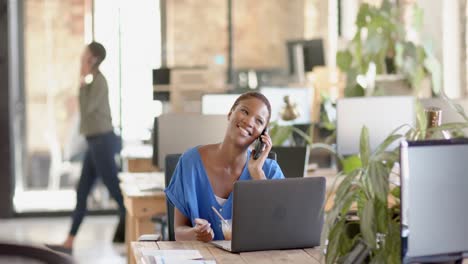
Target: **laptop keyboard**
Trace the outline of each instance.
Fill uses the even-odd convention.
[[[231,241],[229,240],[218,240],[210,242],[226,250],[231,251]]]

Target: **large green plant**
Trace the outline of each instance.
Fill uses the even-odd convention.
[[[365,95],[365,85],[358,79],[375,79],[375,74],[399,73],[403,75],[413,89],[418,89],[425,78],[430,76],[432,79],[432,88],[434,93],[438,94],[440,90],[441,80],[441,69],[440,65],[432,53],[428,45],[419,45],[411,41],[406,40],[406,34],[404,26],[400,20],[401,16],[400,11],[396,3],[392,3],[388,0],[384,0],[380,7],[372,6],[366,3],[361,4],[356,20],[356,33],[346,50],[337,53],[337,63],[339,68],[347,74],[347,82],[345,90],[345,96],[361,96]],[[415,31],[420,31],[422,23],[422,10],[414,4],[412,7],[414,11],[412,26]],[[375,65],[375,71],[369,70],[372,66],[370,65]],[[395,68],[393,73],[391,68]]]
[[[466,122],[445,124],[439,127],[430,129],[430,133],[426,133],[427,122],[422,107],[418,105],[417,117],[418,123],[416,128],[404,125],[394,130],[373,152],[369,145],[369,130],[363,126],[360,138],[360,154],[341,161],[343,165],[343,169],[338,175],[333,187],[336,191],[334,196],[326,199],[333,199],[333,207],[327,212],[325,224],[322,236],[324,242],[328,241],[326,252],[326,263],[334,263],[347,256],[358,241],[363,241],[370,251],[370,263],[400,263],[400,188],[390,183],[389,178],[392,171],[399,158],[399,148],[388,151],[388,147],[401,138],[409,140],[424,140],[428,134],[435,138],[441,130],[453,131],[459,136],[462,129],[468,127],[468,120],[461,106],[448,102],[463,116]],[[348,216],[357,209],[357,220],[349,221]],[[350,232],[352,225],[359,225],[356,231]],[[407,128],[404,134],[399,132]],[[326,147],[332,151],[330,147]]]

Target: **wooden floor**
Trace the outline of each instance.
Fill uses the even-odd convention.
[[[83,222],[76,240],[73,256],[78,263],[105,264],[103,263],[122,264],[126,263],[126,250],[124,244],[113,244],[112,239],[117,222],[117,216],[87,216]],[[71,217],[50,217],[46,218],[42,217],[40,218],[28,218],[0,219],[0,240],[5,241],[12,241],[39,244],[49,243],[53,244],[62,242],[68,232],[71,222]]]

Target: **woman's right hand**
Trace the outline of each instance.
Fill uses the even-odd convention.
[[[211,225],[207,220],[199,218],[196,218],[194,222],[195,222],[195,227],[193,227],[195,233],[196,239],[200,241],[207,242],[212,241],[214,237],[214,232],[212,228],[211,229]]]

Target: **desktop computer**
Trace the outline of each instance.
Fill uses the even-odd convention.
[[[466,189],[468,185],[468,164],[465,159],[468,155],[468,139],[462,139],[402,142],[400,154],[401,174],[401,223],[402,251],[403,263],[442,261],[453,259],[460,259],[468,250],[468,208],[466,204],[468,200],[468,193]]]
[[[415,98],[410,96],[383,96],[377,97],[344,98],[337,101],[337,150],[340,155],[353,155],[359,153],[360,136],[363,126],[366,126],[369,132],[369,138],[371,150],[373,150],[393,131],[397,128],[406,124],[414,127],[416,122],[415,107]],[[389,147],[389,149],[398,147],[399,141]],[[398,132],[403,133],[407,131],[408,127],[402,129]]]

